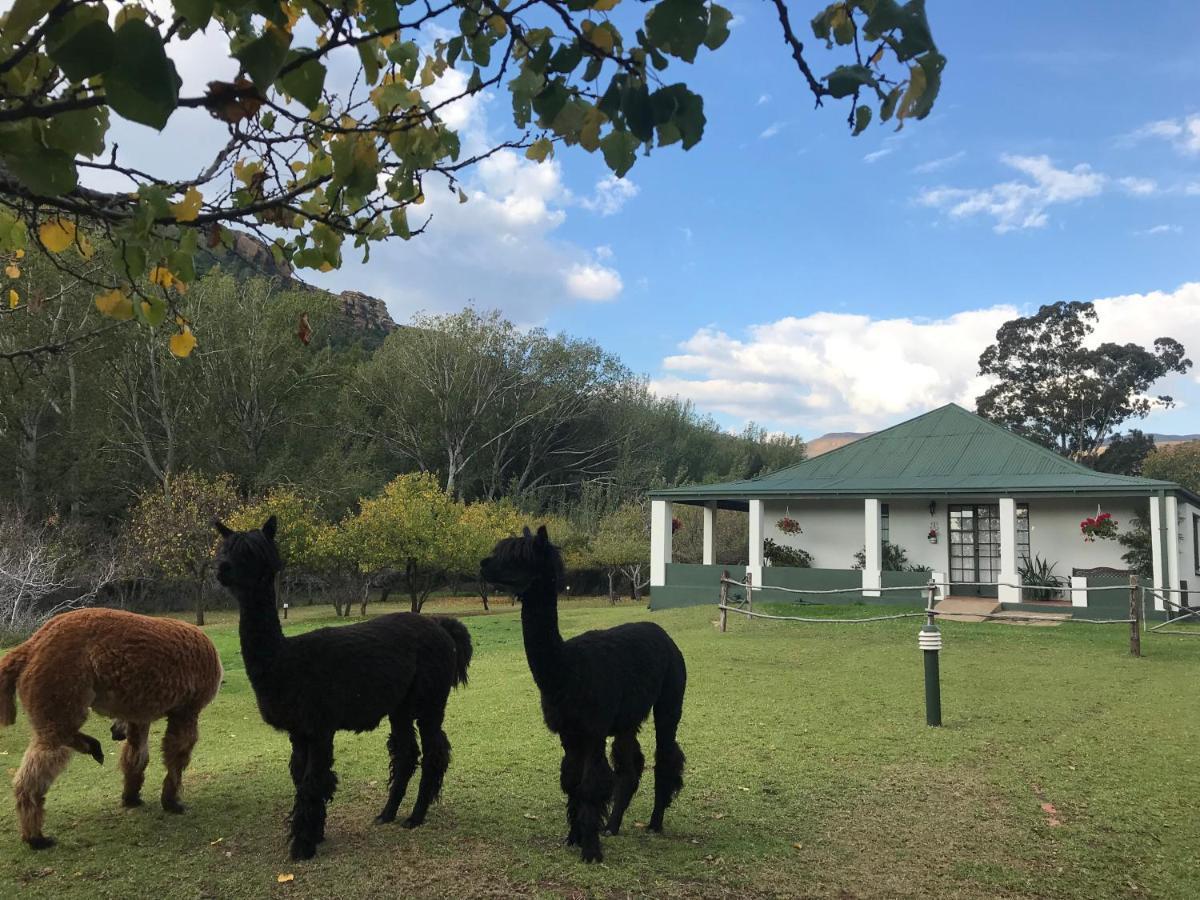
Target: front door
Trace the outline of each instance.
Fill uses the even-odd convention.
[[[997,597],[1000,572],[1000,520],[998,504],[949,505],[950,565],[950,593],[955,596]],[[1017,555],[1019,560],[1029,557],[1029,504],[1018,503],[1016,507]]]
[[[955,596],[998,597],[998,588],[993,584],[978,584],[997,582],[1000,569],[1000,532],[999,505],[950,505],[949,511],[950,559],[950,593]]]

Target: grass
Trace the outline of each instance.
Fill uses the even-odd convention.
[[[916,620],[855,625],[752,624],[733,616],[728,634],[716,632],[712,607],[664,611],[573,602],[560,616],[565,634],[636,619],[654,619],[674,636],[688,660],[690,681],[680,739],[688,758],[685,790],[668,814],[663,837],[635,827],[605,843],[606,863],[588,868],[558,843],[565,832],[564,802],[558,788],[559,744],[542,726],[537,695],[526,667],[518,618],[503,600],[492,614],[466,617],[477,647],[469,687],[451,696],[446,727],[455,751],[443,798],[421,830],[374,826],[386,785],[385,732],[337,737],[340,788],[329,815],[328,840],[308,864],[288,861],[283,820],[291,801],[286,738],[262,725],[242,666],[233,616],[218,612],[208,629],[226,665],[226,683],[201,720],[202,737],[185,780],[186,816],[166,816],[155,805],[121,810],[114,744],[104,768],[78,756],[48,796],[47,832],[60,839],[58,848],[34,855],[18,841],[11,795],[5,795],[0,836],[0,895],[39,897],[876,897],[1187,897],[1200,896],[1200,767],[1195,764],[1200,741],[1200,640],[1149,635],[1142,660],[1130,659],[1123,626],[1020,627],[946,623],[942,669],[945,728],[925,727]],[[16,726],[0,733],[0,762],[11,776],[29,736],[21,715]],[[322,608],[293,610],[289,632],[337,622]],[[649,770],[626,822],[645,821],[651,802]],[[147,798],[155,797],[163,770],[156,754],[148,771]],[[106,739],[105,723],[92,719],[86,730]]]

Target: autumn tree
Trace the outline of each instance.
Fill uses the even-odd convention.
[[[624,574],[629,582],[632,598],[636,601],[640,599],[641,591],[648,583],[649,559],[649,515],[644,503],[627,503],[602,519],[596,534],[591,540],[589,556],[592,564],[604,570],[608,581],[608,595],[610,603],[615,603],[617,598],[615,578],[618,573]]]
[[[979,414],[1073,458],[1092,459],[1116,429],[1128,420],[1144,418],[1153,410],[1173,406],[1171,396],[1150,394],[1152,386],[1169,374],[1186,372],[1192,365],[1179,341],[1164,336],[1155,340],[1153,350],[1132,343],[1120,344],[1109,342],[1090,347],[1087,340],[1098,317],[1094,305],[1089,302],[1061,302],[1042,306],[1036,314],[1008,321],[997,331],[996,340],[979,358],[979,372],[996,380],[976,401]]]
[[[350,248],[368,253],[371,244],[393,236],[407,240],[427,227],[420,206],[427,191],[450,189],[466,200],[458,179],[471,165],[503,149],[520,149],[539,162],[570,146],[601,155],[615,175],[625,175],[641,153],[674,145],[689,149],[699,142],[707,125],[703,99],[675,77],[680,67],[725,44],[733,13],[710,0],[658,0],[637,9],[618,0],[455,0],[439,5],[404,4],[395,0],[323,3],[295,0],[184,0],[113,8],[100,0],[14,0],[0,26],[0,251],[31,248],[58,254],[100,235],[114,246],[119,266],[91,280],[101,308],[116,317],[169,328],[180,350],[195,343],[190,324],[179,312],[179,288],[195,280],[197,252],[231,242],[230,225],[256,231],[280,258],[299,268],[336,269]],[[936,48],[921,0],[841,0],[815,12],[810,32],[836,53],[827,75],[815,75],[784,0],[772,0],[785,44],[815,102],[846,101],[850,129],[861,133],[870,123],[925,118],[938,94],[945,59]],[[194,177],[180,179],[133,166],[111,138],[114,116],[160,130],[182,111],[203,111],[223,123],[229,133]],[[500,92],[511,100],[512,127],[484,146],[466,148],[443,114],[456,102],[484,91]],[[175,62],[201,31],[213,37],[238,70],[233,79],[184,90]],[[120,190],[99,189],[98,172],[120,180]]]
[[[1148,455],[1143,466],[1142,473],[1145,477],[1173,482],[1194,493],[1200,494],[1200,441],[1190,441],[1181,443],[1159,447]]]
[[[211,477],[187,469],[173,476],[164,489],[150,489],[141,494],[131,511],[126,525],[125,538],[126,554],[143,573],[183,581],[194,590],[196,625],[204,625],[204,586],[212,565],[217,536],[211,524],[213,517],[225,519],[237,510],[240,503],[231,478],[226,475]]]
[[[315,503],[289,486],[275,486],[264,495],[244,505],[231,515],[227,523],[233,530],[244,531],[260,528],[269,517],[275,516],[277,520],[275,541],[285,567],[276,578],[280,602],[286,602],[290,594],[289,586],[297,576],[313,569],[317,558],[317,543],[326,524],[319,515]]]

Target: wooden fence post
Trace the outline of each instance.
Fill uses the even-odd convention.
[[[748,572],[745,577],[744,582],[746,586],[746,597],[748,612],[753,613],[753,585],[752,574]]]
[[[724,570],[721,577],[719,597],[719,626],[722,633],[727,632],[727,620],[728,584],[729,574],[728,570]]]
[[[1139,582],[1137,574],[1130,574],[1130,595],[1129,604],[1131,624],[1130,647],[1131,656],[1141,657],[1140,627],[1142,614],[1139,592]]]

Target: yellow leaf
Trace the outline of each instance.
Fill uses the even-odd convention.
[[[619,4],[620,0],[596,0],[591,4],[591,9],[597,11],[609,11],[616,7]]]
[[[185,193],[183,198],[180,202],[170,204],[171,211],[177,221],[182,222],[192,222],[198,217],[201,208],[202,196],[195,186],[191,186]]]
[[[542,137],[535,141],[526,151],[525,158],[541,163],[552,153],[552,143],[548,138]]]
[[[279,874],[277,877],[277,883],[286,883],[294,881],[294,874],[288,873],[286,874]]]
[[[15,309],[19,304],[19,295],[17,291],[11,288],[8,293],[8,303],[10,309]]]
[[[40,241],[47,250],[53,253],[59,253],[63,251],[73,243],[76,232],[76,227],[74,223],[68,220],[56,219],[40,225],[38,234]]]
[[[5,272],[6,276],[12,279],[18,279],[21,274],[21,269],[16,265],[11,263],[5,267]]]
[[[148,276],[151,283],[165,288],[170,288],[175,280],[173,275],[167,268],[160,266],[155,266],[150,272]]]
[[[611,29],[606,25],[595,26],[590,30],[586,32],[586,36],[589,41],[603,53],[612,53],[614,46],[614,35]]]
[[[458,190],[458,202],[461,204],[468,202],[468,197],[460,187]]]
[[[190,328],[184,325],[180,332],[172,336],[169,341],[169,348],[171,353],[178,358],[187,358],[197,345],[197,341]]]
[[[124,294],[120,289],[115,289],[96,295],[94,302],[100,313],[108,317],[121,321],[125,321],[133,318],[133,308],[131,299]]]
[[[79,253],[84,260],[90,260],[95,252],[94,248],[88,239],[85,234],[77,234],[77,248]]]
[[[330,262],[326,261],[320,265],[319,270],[321,272],[328,272],[333,270],[333,266]]]
[[[487,18],[487,25],[500,37],[504,37],[508,31],[507,23],[501,15],[497,14]]]
[[[19,260],[23,259],[25,255],[25,249],[17,249],[15,252],[15,259]]]

